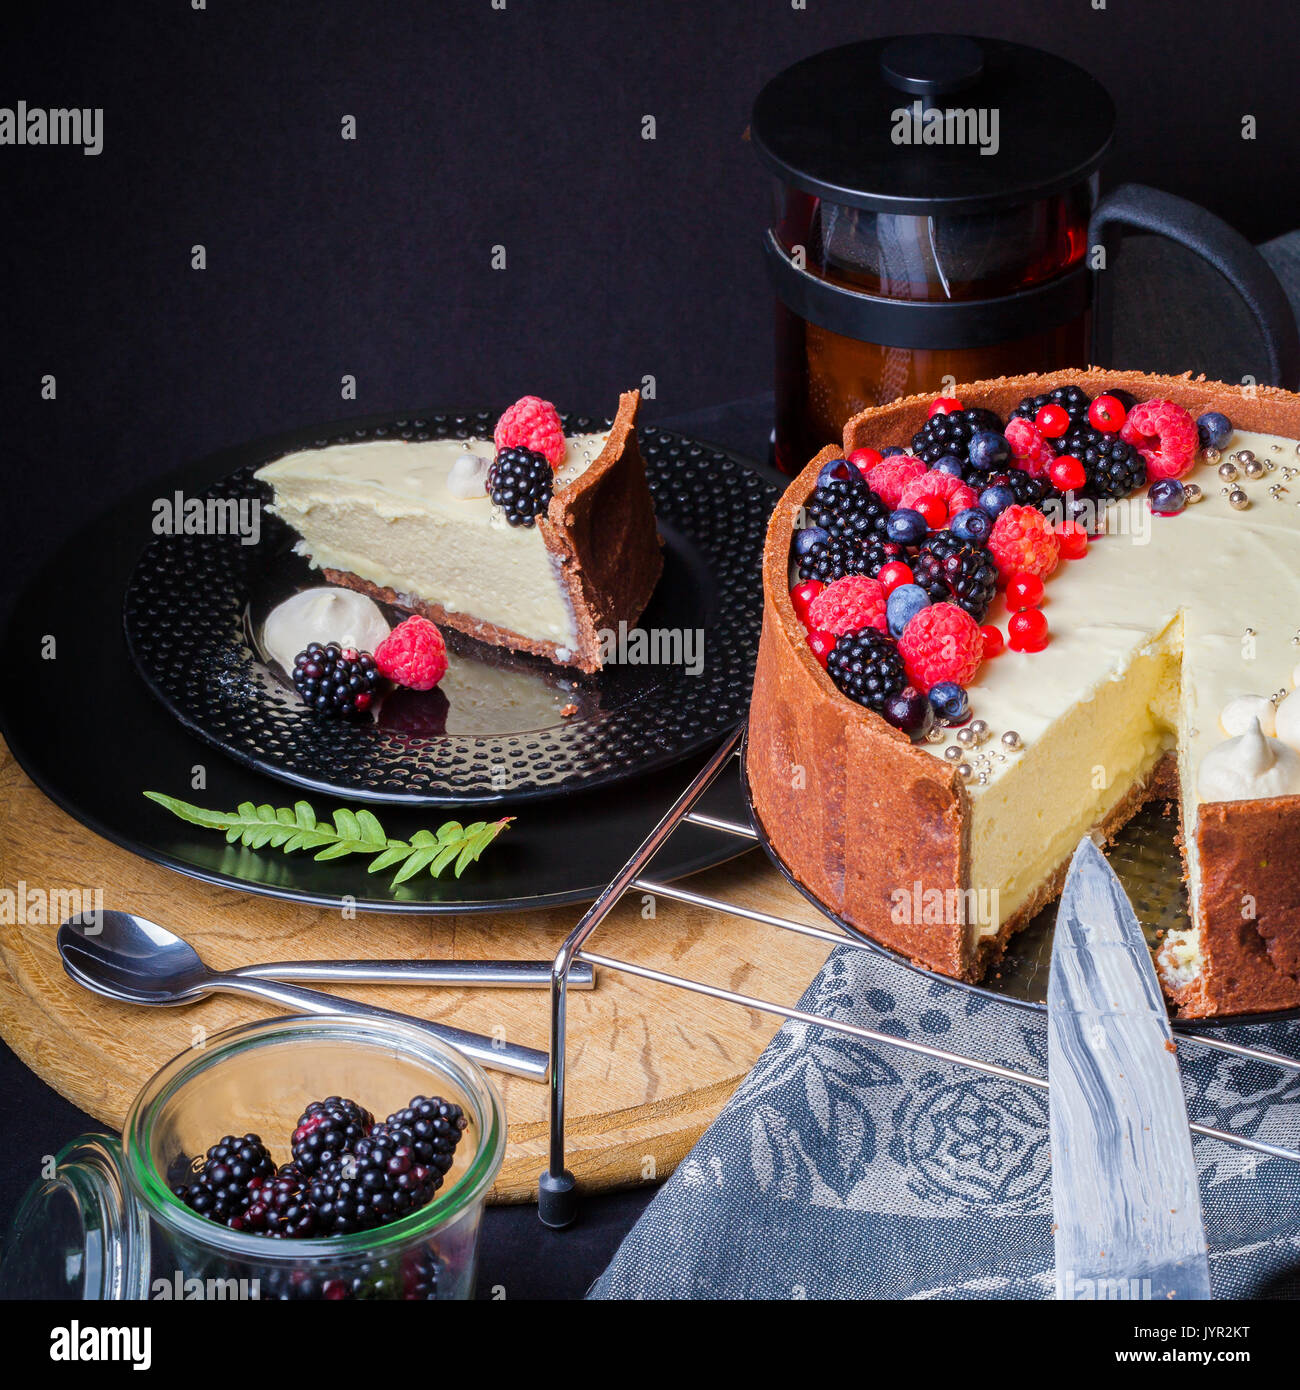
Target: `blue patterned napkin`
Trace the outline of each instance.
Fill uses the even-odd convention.
[[[657,1195],[588,1296],[600,1298],[1051,1298],[1054,1294],[1051,1194],[1045,1093],[799,1022],[782,1027],[719,1117]],[[866,949],[848,946],[835,949],[800,1003],[803,1009],[1042,1075],[1046,1073],[1046,1016],[933,980]],[[1300,1296],[1300,1163],[1266,1158],[1218,1141],[1195,1140],[1214,1291],[1218,1297]],[[1179,1047],[1190,1116],[1203,1122],[1293,1148],[1300,1147],[1300,1073],[1243,1062],[1181,1040]],[[1237,1028],[1221,1036],[1300,1058],[1300,1022]]]

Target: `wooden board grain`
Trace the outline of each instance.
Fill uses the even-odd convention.
[[[550,957],[581,912],[578,908],[455,917],[359,914],[348,920],[337,909],[303,906],[202,883],[155,866],[96,836],[48,800],[29,780],[0,742],[0,886],[14,891],[20,881],[46,895],[74,889],[102,890],[104,907],[133,910],[179,931],[218,969],[274,959]],[[667,1176],[710,1123],[780,1024],[776,1017],[620,973],[600,969],[595,991],[572,993],[569,1007],[568,1166],[588,1189],[625,1186]],[[150,1010],[115,1004],[75,986],[64,974],[54,944],[55,924],[0,925],[0,1034],[19,1057],[60,1093],[107,1125],[118,1128],[143,1081],[166,1060],[190,1046],[198,1026],[210,1033],[269,1013],[259,1002],[220,995],[186,1008]],[[590,945],[600,953],[787,1004],[795,1002],[828,953],[825,942],[637,893],[624,898]],[[488,1033],[499,1027],[513,1040],[544,1049],[549,1044],[546,992],[359,986],[340,991],[382,1006]],[[510,1122],[506,1158],[492,1199],[505,1202],[535,1199],[537,1174],[546,1165],[546,1087],[497,1075]],[[815,924],[819,918],[756,851],[689,880],[698,891]],[[562,803],[525,814],[560,814]],[[56,1147],[73,1136],[50,1136]]]

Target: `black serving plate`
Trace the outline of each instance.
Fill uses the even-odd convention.
[[[277,602],[325,581],[292,551],[296,533],[263,507],[257,544],[233,533],[156,537],[146,548],[127,585],[123,615],[128,647],[150,691],[185,728],[251,768],[315,793],[374,803],[422,805],[518,802],[612,784],[663,767],[713,743],[746,716],[761,619],[761,560],[766,521],[779,492],[767,478],[718,449],[649,429],[640,438],[664,547],[664,572],[636,629],[667,639],[656,662],[616,661],[594,676],[559,669],[543,657],[513,655],[459,636],[450,643],[451,670],[434,693],[394,692],[363,723],[324,718],[310,710],[257,645],[262,622]],[[253,478],[255,466],[299,447],[376,439],[491,438],[492,415],[389,419],[330,435],[318,429],[303,432],[286,447],[253,444],[253,462],[207,488],[201,496],[237,504],[270,502],[271,489]],[[564,416],[566,434],[606,430],[610,422]],[[682,633],[699,647],[681,647]]]
[[[747,815],[762,847],[787,882],[850,937],[886,957],[946,985],[971,991],[1007,1003],[1045,1011],[1057,906],[1055,902],[1042,909],[1010,943],[1001,961],[978,983],[963,981],[929,970],[877,942],[825,906],[800,882],[770,841],[754,806],[747,774],[747,739],[742,739],[739,758],[741,787]],[[1106,856],[1123,885],[1153,952],[1166,931],[1187,928],[1189,917],[1181,856],[1173,837],[1178,821],[1165,814],[1163,801],[1151,801],[1130,820],[1107,847]],[[1300,1009],[1255,1016],[1176,1020],[1180,1030],[1212,1029],[1258,1022],[1276,1022],[1300,1016]]]
[[[148,788],[216,809],[232,809],[243,801],[283,805],[304,794],[223,755],[187,731],[151,697],[128,655],[122,632],[122,593],[144,547],[152,540],[152,502],[179,488],[188,495],[320,432],[299,433],[223,452],[139,489],[85,530],[51,546],[46,561],[16,597],[1,629],[7,679],[0,683],[0,729],[22,768],[49,797],[90,829],[135,854],[190,876],[237,889],[310,903],[399,912],[466,912],[567,905],[594,899],[687,784],[708,754],[679,752],[679,763],[600,789],[569,792],[560,803],[493,806],[489,815],[515,814],[514,824],[460,879],[421,875],[392,890],[386,874],[370,875],[361,856],[318,863],[307,855],[229,846],[220,834],[188,825],[142,797]],[[746,847],[732,836],[684,823],[654,861],[656,877],[674,880],[734,857]],[[395,805],[380,808],[381,822],[391,835],[404,836],[447,818],[444,808]],[[726,775],[710,791],[705,809],[726,819],[743,819],[744,805],[736,778]],[[718,450],[651,431],[650,444],[678,449],[698,468],[719,457]],[[757,569],[725,577],[725,601],[757,585]],[[721,455],[734,477],[755,473],[770,488],[775,476],[732,455]],[[319,814],[345,799],[313,792],[309,798]],[[382,420],[350,422],[345,428],[372,428]]]

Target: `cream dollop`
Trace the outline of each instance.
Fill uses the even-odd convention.
[[[1300,689],[1285,697],[1275,709],[1275,734],[1283,743],[1300,753]]]
[[[348,589],[323,587],[302,591],[278,605],[267,618],[262,631],[262,644],[266,652],[287,674],[291,674],[295,657],[312,642],[333,642],[371,652],[387,637],[391,628],[379,608],[370,598]]]
[[[1257,720],[1252,720],[1250,728],[1242,735],[1227,740],[1208,752],[1201,761],[1198,777],[1198,791],[1203,801],[1230,801],[1259,799],[1300,793],[1300,754],[1278,739],[1265,736]]]
[[[1270,698],[1254,695],[1247,695],[1232,699],[1224,707],[1220,714],[1219,722],[1224,733],[1231,737],[1237,737],[1249,732],[1251,720],[1257,720],[1264,735],[1272,737],[1275,733],[1275,708]]]
[[[467,451],[459,456],[452,465],[446,477],[446,489],[455,497],[461,500],[483,499],[486,495],[486,482],[490,464],[488,459]]]

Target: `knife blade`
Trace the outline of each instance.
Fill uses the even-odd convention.
[[[1119,879],[1091,839],[1084,837],[1074,853],[1058,909],[1048,987],[1048,1081],[1057,1297],[1061,1299],[1207,1299],[1211,1296],[1204,1228],[1187,1112],[1166,1008],[1143,933]]]

